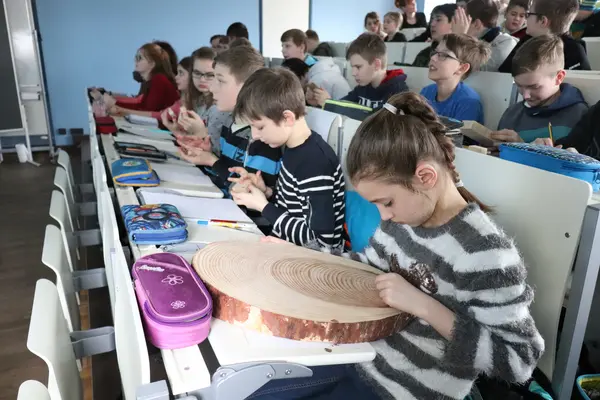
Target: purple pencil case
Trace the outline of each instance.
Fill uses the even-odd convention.
[[[139,258],[131,269],[135,282],[135,290],[145,324],[147,338],[156,347],[162,349],[176,349],[196,345],[205,340],[209,333],[212,314],[212,300],[208,291],[196,273],[183,257],[171,253],[159,253]]]

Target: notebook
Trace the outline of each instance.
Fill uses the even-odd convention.
[[[154,191],[147,191],[141,190],[137,192],[144,204],[165,203],[170,204],[176,207],[183,218],[203,220],[209,220],[214,219],[235,221],[249,223],[254,223],[231,199],[213,199],[187,196],[176,193],[169,193]]]
[[[134,124],[154,127],[156,128],[158,127],[158,123],[157,119],[150,117],[135,115],[130,114],[130,115],[125,116],[125,119],[132,124]]]
[[[185,166],[162,163],[155,163],[151,163],[152,168],[158,175],[162,181],[177,183],[188,185],[213,186],[212,182],[208,176],[204,174],[201,170],[193,166]]]

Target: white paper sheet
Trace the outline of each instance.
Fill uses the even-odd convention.
[[[151,164],[152,168],[158,175],[161,181],[164,181],[189,185],[213,186],[213,184],[209,177],[204,174],[201,170],[194,166],[184,166],[165,163],[160,163],[152,162]]]
[[[129,122],[133,124],[140,125],[155,127],[155,128],[158,127],[158,123],[157,119],[151,117],[147,117],[135,115],[126,115],[125,119]]]
[[[182,217],[186,218],[202,220],[221,219],[219,220],[229,220],[248,223],[252,223],[252,221],[231,199],[212,199],[196,197],[191,197],[173,193],[167,193],[155,191],[146,191],[140,188],[139,192],[145,204],[156,204],[165,203],[173,205],[178,209]]]

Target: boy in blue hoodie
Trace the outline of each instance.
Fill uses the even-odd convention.
[[[356,103],[377,110],[393,95],[408,90],[406,83],[406,76],[401,69],[387,71],[387,54],[385,42],[378,35],[371,33],[364,33],[351,43],[347,51],[346,57],[352,67],[352,74],[358,86],[340,100]],[[319,105],[324,105],[326,100],[331,98],[331,94],[322,89],[315,89],[314,93]]]
[[[524,100],[511,106],[505,111],[498,124],[498,130],[491,135],[493,139],[502,142],[531,142],[539,138],[546,138],[550,136],[549,128],[551,123],[552,135],[555,140],[565,137],[586,112],[588,107],[579,89],[563,82],[565,76],[564,63],[564,50],[562,40],[556,36],[542,35],[529,40],[518,50],[513,59],[512,72],[515,82]]]

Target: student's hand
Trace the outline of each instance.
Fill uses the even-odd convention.
[[[255,210],[261,213],[268,203],[267,199],[264,192],[263,192],[255,186],[250,184],[247,192],[232,192],[231,195],[236,204],[247,207],[248,209]]]
[[[264,193],[268,192],[267,191],[267,187],[261,174],[261,171],[257,171],[256,173],[249,173],[245,168],[239,167],[233,167],[229,168],[229,172],[239,175],[239,178],[234,178],[232,177],[228,178],[229,181],[238,184],[248,187],[252,184],[254,186]]]
[[[172,121],[170,118],[169,112],[170,108],[165,110],[161,113],[161,121],[164,126],[171,132],[176,135],[183,135],[184,132],[182,130],[177,122],[178,121]]]
[[[330,99],[331,99],[331,97],[327,91],[322,88],[318,88],[314,90],[314,97],[316,101],[317,104],[322,107],[324,106],[326,101]]]
[[[103,98],[105,106],[107,109],[111,109],[112,107],[116,105],[116,101],[112,96],[107,93],[104,93]]]
[[[198,137],[208,137],[208,131],[204,122],[200,116],[196,112],[182,108],[180,112],[179,119],[179,123],[183,129],[185,129],[188,133]]]
[[[501,142],[506,142],[510,143],[519,142],[523,142],[522,138],[520,137],[518,133],[513,130],[505,129],[501,129],[503,130],[492,132],[490,136],[493,140]]]
[[[283,244],[293,244],[282,239],[272,236],[267,236],[265,237],[261,237],[259,241],[263,243]]]
[[[183,159],[195,165],[212,167],[218,159],[212,152],[203,151],[203,150],[189,146],[180,144],[179,153]]]
[[[379,294],[384,303],[393,308],[416,316],[420,315],[423,301],[428,295],[411,284],[401,276],[395,273],[385,273],[387,274],[378,275],[375,280],[376,287],[379,291]]]
[[[451,23],[451,27],[452,33],[459,34],[467,34],[469,30],[471,23],[471,18],[462,7],[458,7],[455,12],[452,18]]]
[[[555,146],[553,145],[553,141],[549,138],[538,138],[534,140],[533,144],[542,145],[552,147],[554,147],[558,149],[562,149],[564,145],[559,145]],[[577,149],[572,147],[570,147],[566,149],[566,150],[573,153],[578,153]]]
[[[184,145],[198,149],[208,152],[212,152],[212,143],[209,137],[199,137],[192,135],[183,134],[179,132],[173,134],[177,141],[180,146]]]

